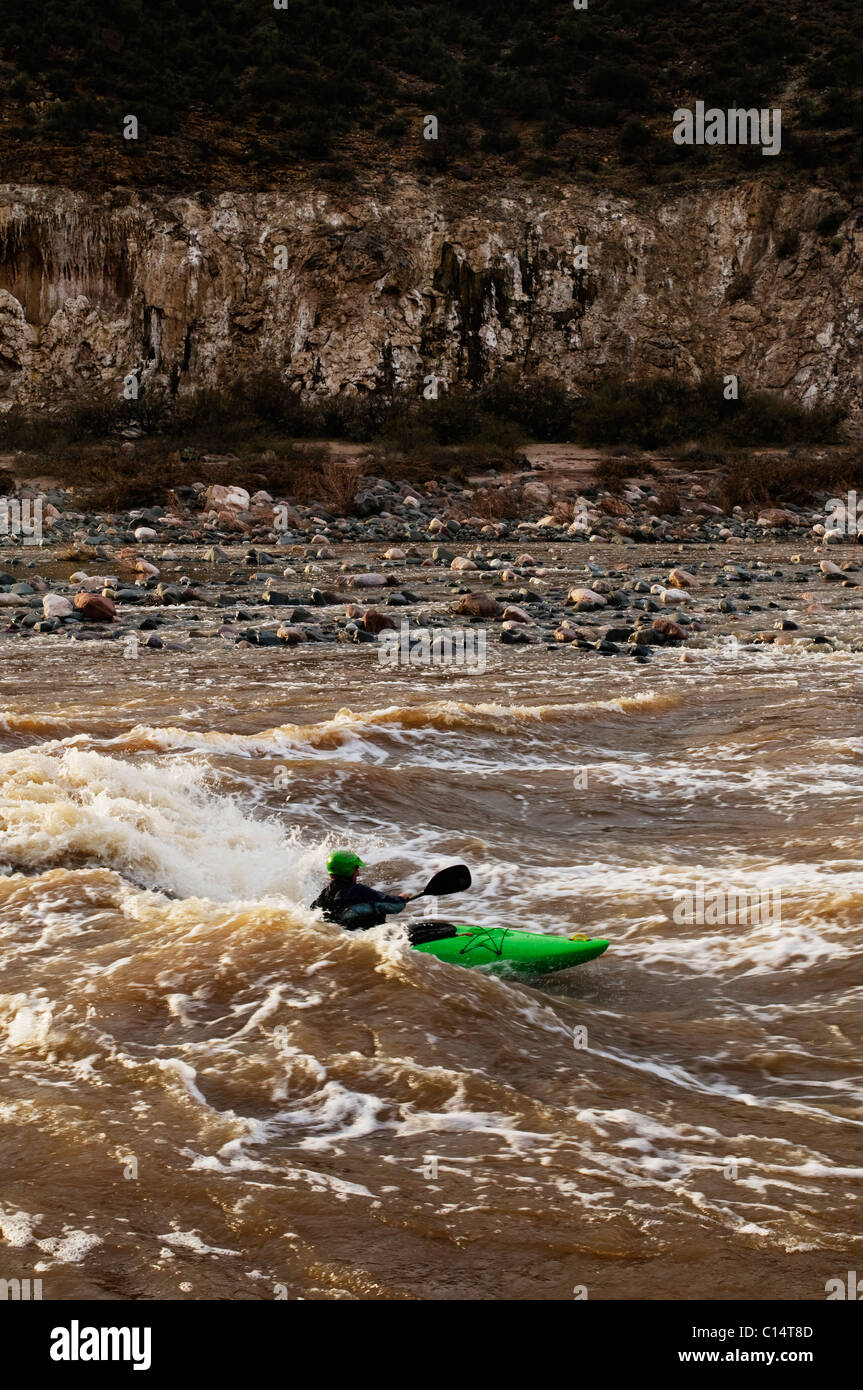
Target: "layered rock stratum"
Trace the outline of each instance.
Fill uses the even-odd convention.
[[[44,407],[110,390],[119,393],[132,375],[143,392],[154,387],[182,394],[265,372],[276,374],[297,390],[326,393],[483,380],[503,370],[550,374],[581,392],[606,375],[738,375],[744,386],[782,391],[801,403],[842,403],[855,423],[863,377],[862,217],[827,187],[780,188],[766,178],[722,188],[612,196],[578,184],[551,188],[468,186],[444,179],[399,175],[377,189],[171,196],[121,190],[87,193],[60,187],[0,185],[0,404]]]

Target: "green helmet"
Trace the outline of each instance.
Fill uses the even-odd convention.
[[[332,876],[341,877],[351,877],[356,869],[365,867],[364,863],[356,853],[350,851],[338,850],[330,854],[326,863],[327,872]]]

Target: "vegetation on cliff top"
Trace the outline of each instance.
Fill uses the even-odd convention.
[[[863,13],[856,0],[686,0],[593,0],[581,11],[565,0],[531,8],[519,0],[425,0],[421,3],[389,3],[385,0],[293,0],[282,10],[263,0],[40,0],[5,0],[0,12],[0,174],[8,178],[147,185],[275,185],[304,168],[348,181],[361,164],[451,170],[463,178],[491,169],[529,176],[607,178],[628,167],[627,177],[663,180],[756,168],[767,175],[777,166],[828,170],[847,181],[863,169]],[[783,107],[783,158],[765,159],[758,148],[680,147],[671,140],[673,110],[701,99],[716,107]],[[123,140],[123,118],[132,113],[140,120],[139,140]],[[439,119],[439,139],[422,139],[424,115]]]

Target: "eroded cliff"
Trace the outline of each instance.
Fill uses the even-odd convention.
[[[297,389],[319,392],[374,389],[436,378],[477,381],[504,368],[550,373],[581,391],[609,371],[629,375],[738,373],[745,385],[782,390],[801,402],[841,402],[855,415],[863,376],[863,232],[859,213],[822,187],[781,190],[766,182],[630,199],[576,186],[546,190],[462,189],[446,181],[402,176],[377,193],[227,193],[195,199],[119,191],[90,195],[61,188],[13,186],[0,187],[0,402],[37,408],[115,390],[134,372],[144,392],[156,386],[182,393],[262,372],[276,372]]]

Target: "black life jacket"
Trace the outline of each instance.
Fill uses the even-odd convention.
[[[389,901],[386,895],[364,885],[356,884],[352,880],[334,878],[329,882],[311,906],[322,910],[326,920],[337,923],[349,930],[367,929],[385,923],[388,914],[380,904]]]

